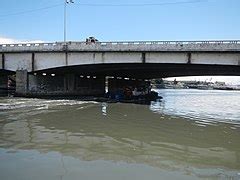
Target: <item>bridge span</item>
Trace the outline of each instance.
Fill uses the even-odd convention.
[[[16,73],[17,92],[20,94],[25,94],[29,92],[67,92],[75,94],[102,94],[105,90],[105,76],[123,77],[143,79],[149,79],[153,78],[194,75],[240,75],[240,40],[232,40],[230,41],[148,41],[126,42],[97,42],[93,43],[79,42],[67,42],[23,44],[0,44],[0,73],[2,77],[0,79],[1,84],[6,84],[6,75]]]

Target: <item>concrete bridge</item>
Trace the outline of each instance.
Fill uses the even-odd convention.
[[[240,41],[236,40],[230,41],[149,41],[127,42],[98,42],[94,43],[78,42],[66,42],[30,44],[5,44],[0,45],[0,72],[3,80],[0,81],[5,82],[7,78],[3,78],[8,74],[12,74],[16,73],[17,91],[20,94],[45,92],[50,93],[61,92],[75,94],[102,94],[105,90],[105,76],[111,76],[120,78],[147,79],[162,77],[184,76],[191,75],[240,75]]]

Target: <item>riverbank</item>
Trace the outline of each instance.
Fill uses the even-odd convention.
[[[239,91],[240,89],[240,85],[229,85],[224,82],[216,82],[198,81],[177,81],[157,80],[152,80],[152,85],[154,88],[163,89],[192,89],[211,90],[230,90]]]

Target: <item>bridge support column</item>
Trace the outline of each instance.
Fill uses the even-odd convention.
[[[27,70],[17,70],[16,73],[16,95],[24,96],[27,95],[28,91],[28,74]]]

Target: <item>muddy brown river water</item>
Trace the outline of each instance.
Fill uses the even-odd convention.
[[[104,180],[117,179],[142,179],[146,180],[159,179],[229,179],[234,180],[240,179],[240,91],[182,90],[156,90],[163,97],[162,101],[153,102],[149,105],[142,105],[118,103],[101,103],[76,100],[53,100],[18,98],[0,98],[0,180],[61,179],[80,179],[87,180],[100,179]]]

